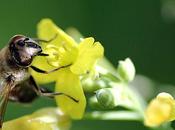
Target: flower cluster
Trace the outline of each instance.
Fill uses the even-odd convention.
[[[43,52],[50,55],[47,57],[38,57],[34,59],[33,65],[38,66],[42,69],[48,71],[55,68],[62,68],[55,72],[48,74],[42,74],[35,72],[31,70],[31,73],[37,82],[41,84],[52,82],[56,82],[55,91],[63,93],[72,97],[78,101],[78,103],[65,96],[56,96],[56,101],[59,106],[65,113],[69,115],[74,119],[78,119],[82,118],[85,108],[86,104],[86,100],[84,94],[80,80],[81,76],[94,72],[95,65],[98,59],[102,58],[104,51],[103,46],[99,42],[95,42],[92,37],[83,39],[79,44],[77,43],[68,35],[58,27],[49,19],[43,19],[38,25],[38,35],[39,39],[43,39],[47,40],[51,39],[55,37],[50,43],[46,44],[42,43]]]

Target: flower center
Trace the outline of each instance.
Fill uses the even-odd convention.
[[[50,44],[46,46],[45,51],[45,52],[50,55],[47,58],[48,65],[49,63],[51,66],[58,67],[67,65],[73,63],[77,57],[77,52],[78,54],[77,48],[71,47],[67,47],[66,44],[62,44],[61,46],[57,46]]]

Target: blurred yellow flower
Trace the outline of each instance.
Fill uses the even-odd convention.
[[[62,111],[57,108],[46,108],[39,110],[31,115],[27,115],[13,120],[5,122],[3,125],[3,126],[2,130],[59,130],[69,130],[71,125],[71,121],[69,117],[65,115],[64,114]]]
[[[175,118],[175,102],[174,98],[169,94],[164,92],[159,94],[158,94],[156,98],[151,101],[146,110],[145,115],[145,125],[152,127],[158,126],[162,124],[163,123],[174,120]]]
[[[68,66],[55,72],[48,74],[42,74],[35,72],[31,70],[31,73],[34,77],[37,82],[41,84],[52,82],[56,81],[56,89],[55,87],[56,92],[61,92],[66,94],[74,98],[79,101],[78,103],[65,96],[56,96],[56,102],[64,112],[68,114],[74,119],[81,119],[84,113],[85,108],[86,104],[86,101],[80,80],[80,76],[89,72],[94,71],[94,67],[97,60],[103,56],[104,50],[102,45],[98,42],[94,42],[94,40],[92,37],[84,39],[78,44],[68,35],[58,27],[49,19],[43,19],[38,25],[38,35],[40,39],[44,39],[48,40],[52,39],[57,34],[56,38],[47,44],[42,43],[43,52],[50,55],[47,57],[38,57],[34,59],[33,65],[47,71],[64,66]]]

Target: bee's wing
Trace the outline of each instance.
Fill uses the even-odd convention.
[[[11,82],[4,82],[2,83],[1,81],[0,92],[0,128],[2,128],[2,125],[5,112],[8,101],[9,96],[11,89],[14,85],[14,83],[10,81]]]

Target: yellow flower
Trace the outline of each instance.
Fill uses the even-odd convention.
[[[40,110],[30,115],[28,115],[21,117],[20,118],[5,122],[3,125],[3,126],[2,130],[57,130],[55,129],[64,130],[69,130],[69,129],[71,125],[71,121],[69,117],[65,115],[64,114],[64,113],[57,108],[45,108]]]
[[[156,98],[151,101],[146,110],[145,115],[145,125],[152,127],[161,125],[163,123],[174,120],[175,118],[175,101],[174,99],[170,94],[166,93],[160,93]]]
[[[68,35],[64,32],[58,27],[49,19],[43,19],[38,25],[38,35],[40,39],[44,39],[49,40],[53,38],[56,35],[55,39],[49,43],[42,44],[43,51],[50,55],[47,57],[38,57],[34,59],[33,65],[38,67],[41,69],[48,71],[58,67],[67,66],[67,67],[61,69],[55,72],[48,74],[42,74],[35,72],[31,70],[31,73],[34,77],[37,82],[41,84],[46,83],[52,82],[56,81],[56,89],[55,87],[56,92],[61,92],[66,94],[74,98],[79,101],[78,103],[65,96],[56,96],[56,102],[64,112],[68,114],[74,119],[81,119],[84,113],[85,108],[86,104],[86,101],[79,77],[89,72],[94,71],[95,64],[99,58],[103,57],[104,50],[102,45],[98,42],[94,42],[94,39],[91,37],[83,40],[78,44]]]

